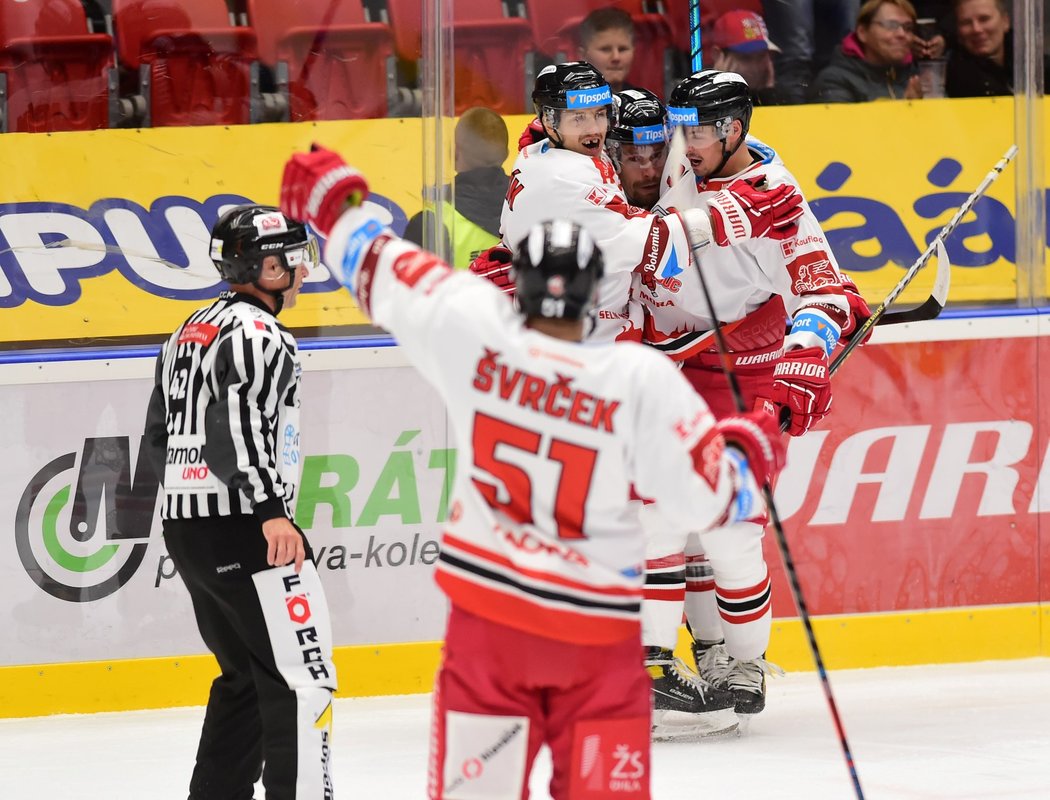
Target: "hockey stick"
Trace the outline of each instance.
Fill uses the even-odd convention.
[[[948,222],[931,242],[923,253],[911,266],[899,282],[865,322],[852,336],[840,353],[835,358],[829,367],[832,375],[866,336],[869,331],[883,318],[887,310],[913,279],[918,271],[924,267],[937,248],[955,229],[963,218],[1016,156],[1018,149],[1016,145],[1012,145],[1004,155],[988,173],[977,188],[964,202]]]
[[[690,62],[692,70],[695,73],[702,70],[702,50],[700,8],[699,0],[689,0],[690,51]]]
[[[935,319],[945,306],[950,286],[951,266],[941,241],[938,247],[936,257],[938,265],[933,288],[929,297],[921,304],[913,308],[886,312],[876,324],[881,325],[897,324]]]
[[[768,482],[762,486],[762,493],[769,515],[796,607],[803,625],[808,643],[840,742],[857,800],[865,800],[852,754],[831,688],[830,682],[815,635],[799,581],[796,569],[770,486]],[[736,409],[740,413],[746,413],[745,403],[720,325],[715,324],[712,330]],[[717,319],[708,285],[699,264],[693,244],[686,228],[686,236],[693,251],[693,261],[705,301],[713,319]]]

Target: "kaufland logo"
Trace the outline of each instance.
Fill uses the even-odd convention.
[[[596,88],[568,91],[566,95],[568,108],[583,108],[609,104],[613,103],[610,88],[606,85]]]

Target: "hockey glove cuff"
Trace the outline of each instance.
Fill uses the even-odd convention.
[[[754,176],[733,182],[707,199],[714,241],[718,246],[730,246],[751,238],[787,239],[796,235],[798,230],[797,221],[803,214],[802,197],[792,185],[784,184],[771,189],[765,188],[764,176]]]
[[[786,457],[786,447],[775,417],[765,411],[757,411],[726,417],[716,423],[716,427],[721,433],[726,442],[727,447],[734,448],[743,454],[756,481],[760,486],[771,481],[784,465]]]
[[[678,212],[688,235],[690,246],[694,251],[698,251],[711,243],[713,237],[712,224],[712,219],[704,209],[689,208]]]
[[[774,367],[771,400],[782,407],[781,415],[788,419],[787,432],[793,436],[801,436],[829,413],[832,402],[828,357],[823,347],[810,347],[789,350]]]

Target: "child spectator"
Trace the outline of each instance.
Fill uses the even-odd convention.
[[[634,56],[634,26],[630,14],[620,8],[607,7],[593,10],[580,24],[579,33],[580,44],[579,49],[580,60],[589,62],[601,72],[613,93],[627,89],[638,88],[627,83],[626,79],[632,67]]]

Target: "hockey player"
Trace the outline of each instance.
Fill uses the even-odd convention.
[[[647,528],[655,527],[657,534],[653,544],[656,555],[648,568],[643,609],[643,643],[655,643],[646,647],[645,664],[653,683],[653,738],[660,740],[682,740],[721,734],[734,729],[719,726],[722,709],[736,707],[732,691],[718,688],[691,671],[672,651],[677,623],[651,620],[653,609],[678,606],[679,620],[685,593],[684,558],[679,552],[670,564],[664,557],[667,543],[663,529],[666,525],[652,508],[642,508],[641,497],[638,511]],[[616,120],[607,137],[606,148],[621,181],[625,196],[632,205],[650,209],[657,204],[663,185],[662,179],[670,135],[666,108],[656,95],[646,90],[626,90],[615,95]],[[661,623],[662,627],[654,636],[653,625]]]
[[[603,148],[614,116],[612,93],[598,70],[584,61],[547,66],[537,77],[533,97],[538,121],[546,138],[522,148],[515,163],[500,225],[505,246],[520,241],[537,222],[547,219],[571,219],[586,227],[605,253],[606,267],[599,294],[597,327],[590,337],[604,341],[616,338],[640,339],[642,312],[630,295],[632,274],[655,292],[657,274],[674,275],[686,270],[690,260],[689,242],[725,247],[747,239],[791,235],[801,201],[792,187],[784,186],[768,191],[759,188],[755,177],[727,185],[694,208],[661,217],[630,204],[624,196],[614,166]],[[506,283],[506,266],[501,274],[486,255],[471,269]]]
[[[654,93],[644,89],[628,89],[613,95],[616,108],[615,120],[606,138],[606,149],[619,177],[625,197],[631,205],[648,210],[657,204],[662,191],[661,180],[667,155],[667,148],[670,136],[666,107]]]
[[[631,204],[623,194],[613,163],[603,147],[612,124],[614,140],[617,135],[612,97],[599,71],[584,61],[546,67],[537,78],[533,94],[538,126],[547,137],[523,147],[515,164],[502,217],[503,242],[519,241],[537,221],[552,217],[571,219],[587,227],[606,255],[606,272],[599,289],[598,321],[590,340],[640,339],[643,314],[636,292],[640,286],[655,290],[658,273],[670,288],[685,282],[698,292],[689,243],[726,247],[751,238],[781,238],[793,235],[801,201],[792,187],[783,187],[768,191],[758,189],[758,177],[727,187],[706,202],[663,217]],[[656,702],[656,735],[674,737],[712,734],[726,729],[718,712],[733,705],[733,697],[694,680],[677,661],[662,651],[648,661]],[[475,261],[471,269],[509,291],[509,251],[496,249]],[[637,122],[641,109],[630,112],[624,124]]]
[[[292,306],[311,265],[316,264],[316,242],[305,227],[268,206],[241,206],[224,213],[212,230],[210,256],[231,290],[190,316],[162,346],[145,426],[146,447],[164,487],[162,513],[164,542],[190,594],[200,634],[222,670],[211,689],[189,792],[189,800],[250,800],[260,775],[270,800],[320,800],[333,797],[329,769],[332,723],[332,693],[336,687],[330,624],[325,596],[305,537],[292,520],[299,469],[300,367],[295,339],[276,319],[282,308]]]
[[[714,423],[706,407],[667,359],[637,344],[580,344],[592,317],[604,260],[593,238],[568,219],[542,223],[530,230],[514,252],[515,304],[469,273],[455,272],[434,256],[398,238],[370,212],[344,203],[351,192],[364,196],[364,180],[331,151],[294,155],[284,170],[281,206],[292,217],[304,218],[327,239],[325,261],[375,323],[392,332],[405,354],[444,398],[460,457],[436,575],[451,604],[443,662],[437,677],[428,797],[528,797],[528,774],[539,747],[546,742],[552,753],[551,795],[557,800],[607,793],[613,780],[617,798],[649,798],[650,688],[641,660],[639,621],[644,544],[628,504],[630,486],[659,499],[678,524],[701,528],[748,514],[756,486],[782,463],[780,433],[760,415],[742,415]]]
[[[698,262],[713,295],[714,314],[687,283],[673,289],[661,280],[639,289],[649,311],[644,339],[682,363],[684,375],[708,402],[717,418],[736,413],[711,328],[721,325],[748,408],[773,407],[789,419],[788,433],[801,436],[828,413],[832,402],[827,359],[842,335],[851,333],[858,323],[832,251],[812,211],[805,203],[796,234],[778,241],[753,239],[729,248],[704,248]],[[684,579],[686,616],[695,640],[693,647],[700,677],[734,693],[738,716],[759,713],[765,704],[765,675],[776,668],[764,659],[771,628],[770,578],[762,553],[764,514],[692,537],[682,559],[682,534],[661,523],[657,509],[645,509],[650,536],[649,586],[662,591],[667,600],[646,600],[647,645],[673,648],[681,615],[680,594],[668,590]],[[668,103],[672,124],[684,127],[687,160],[697,184],[696,202],[702,204],[727,185],[761,174],[769,187],[790,186],[797,193],[798,183],[769,149],[745,143],[753,108],[746,82],[737,74],[706,70],[684,80],[673,90]],[[667,164],[672,180],[675,165]]]

